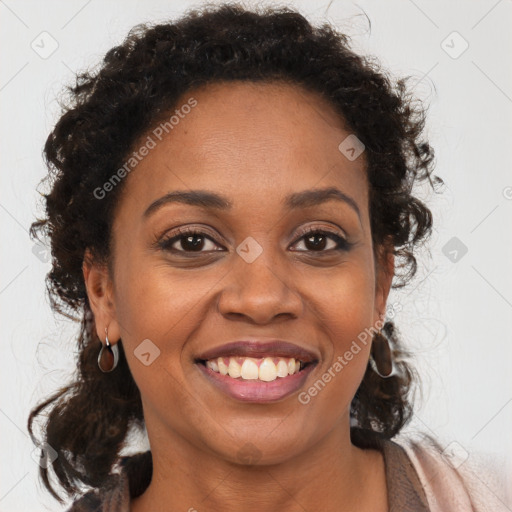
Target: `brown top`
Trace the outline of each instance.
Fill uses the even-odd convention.
[[[414,466],[404,449],[398,444],[389,440],[379,440],[372,446],[382,451],[385,462],[389,512],[430,512],[424,490]],[[131,457],[123,457],[121,463],[121,472],[115,476],[110,484],[98,490],[90,491],[82,497],[76,500],[68,510],[68,512],[129,512],[131,498],[134,494],[134,490],[130,488],[127,475],[123,470],[123,462]]]

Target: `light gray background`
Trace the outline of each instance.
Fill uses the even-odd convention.
[[[429,248],[421,259],[417,279],[406,289],[391,293],[390,302],[400,300],[403,310],[396,319],[423,379],[423,400],[419,395],[415,417],[407,432],[428,431],[459,455],[487,454],[510,467],[512,459],[512,387],[511,383],[512,327],[512,196],[511,147],[512,76],[510,64],[512,2],[508,0],[456,1],[397,0],[348,2],[337,0],[330,2],[290,1],[313,21],[326,19],[353,36],[354,49],[377,56],[393,74],[415,76],[414,94],[430,103],[428,134],[436,150],[437,169],[446,184],[443,195],[422,194],[435,213],[435,227]],[[38,466],[31,456],[33,448],[25,428],[28,412],[39,400],[65,383],[74,365],[76,325],[52,315],[45,293],[44,277],[51,265],[35,255],[27,230],[39,211],[36,187],[46,172],[41,156],[42,146],[58,115],[56,99],[64,85],[71,82],[74,70],[97,64],[108,49],[121,42],[129,29],[138,22],[172,19],[199,2],[157,1],[28,1],[0,0],[0,47],[1,157],[0,224],[2,228],[0,288],[1,343],[0,360],[2,381],[0,415],[0,512],[61,510],[37,481]],[[469,252],[454,254],[449,244],[464,244]],[[372,21],[369,33],[363,10]],[[53,44],[59,46],[48,56]],[[467,41],[468,49],[459,55]]]

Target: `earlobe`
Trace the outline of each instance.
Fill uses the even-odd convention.
[[[394,275],[395,268],[394,266],[395,258],[393,250],[394,246],[387,244],[380,247],[378,271],[376,278],[375,314],[378,319],[385,318],[386,305],[392,282]]]

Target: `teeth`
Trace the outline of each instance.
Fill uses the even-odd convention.
[[[259,374],[257,365],[255,361],[247,358],[243,363],[241,369],[241,375],[242,379],[247,380],[251,380],[258,379]]]
[[[286,361],[282,359],[280,359],[277,365],[277,376],[280,377],[284,377],[288,376],[288,365]]]
[[[268,382],[275,380],[277,377],[277,370],[276,366],[271,358],[268,357],[264,359],[259,368],[259,379]]]
[[[231,357],[227,358],[220,357],[206,361],[206,366],[213,371],[224,375],[228,375],[232,378],[240,378],[244,380],[260,380],[266,382],[274,381],[278,377],[283,378],[296,373],[300,372],[301,362],[292,358],[279,358],[267,357],[258,359],[247,357]]]
[[[218,367],[219,371],[222,375],[227,375],[228,373],[228,367],[225,363],[223,359],[224,358],[219,357],[217,360]]]
[[[207,360],[206,366],[216,372],[219,372],[219,366],[216,360],[209,360],[208,362]]]
[[[237,361],[233,358],[230,358],[229,362],[228,371],[229,376],[233,378],[237,378],[241,376],[241,368]]]

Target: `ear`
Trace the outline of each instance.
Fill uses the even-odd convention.
[[[391,241],[386,241],[384,244],[380,245],[377,251],[378,255],[375,266],[376,268],[375,304],[374,319],[373,325],[375,325],[379,319],[384,320],[385,316],[387,299],[388,297],[395,271],[394,262],[394,246]]]
[[[119,326],[116,319],[115,308],[115,304],[113,296],[113,284],[106,265],[97,263],[90,250],[86,249],[82,266],[84,280],[90,305],[94,315],[96,331],[99,338],[104,344],[105,340],[105,328],[108,328],[108,335],[109,341],[113,344],[119,340],[120,336]]]

